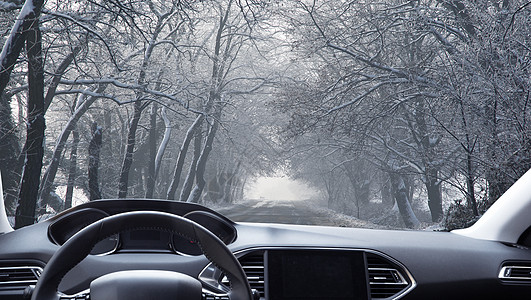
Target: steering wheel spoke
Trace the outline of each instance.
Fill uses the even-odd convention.
[[[202,300],[229,300],[229,297],[226,295],[215,295],[207,293],[203,293],[202,296]]]
[[[90,290],[88,289],[81,292],[77,293],[73,295],[66,295],[59,292],[58,293],[59,299],[62,300],[89,300],[90,298]]]

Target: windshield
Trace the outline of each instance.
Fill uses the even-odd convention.
[[[19,228],[47,218],[80,203],[100,199],[151,198],[198,203],[216,209],[235,221],[285,223],[377,228],[450,229],[470,226],[512,183],[531,167],[531,129],[529,124],[531,8],[525,1],[399,1],[310,1],[211,0],[207,1],[86,1],[72,0],[24,1],[1,1],[0,20],[3,47],[0,57],[0,162],[6,211],[13,226]]]

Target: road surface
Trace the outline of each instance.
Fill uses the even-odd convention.
[[[261,199],[257,200],[247,200],[244,202],[232,205],[229,207],[219,208],[215,209],[230,219],[237,222],[250,222],[273,223],[312,225],[338,226],[337,222],[331,215],[317,209],[311,209],[309,203],[303,200],[289,201],[291,200],[270,200]]]

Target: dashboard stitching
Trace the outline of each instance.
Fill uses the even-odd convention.
[[[232,291],[232,280],[228,277],[230,277],[229,272],[226,271],[225,268],[223,268],[214,262],[208,254],[203,248],[200,242],[197,242],[203,253],[212,264],[217,267],[225,273],[229,282],[229,287]],[[194,226],[194,233],[196,229],[196,226]],[[183,236],[185,237],[190,239],[189,237]]]

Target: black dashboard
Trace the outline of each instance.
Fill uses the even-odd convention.
[[[125,232],[111,236],[99,242],[93,249],[91,254],[96,255],[104,255],[116,253],[133,252],[166,252],[193,256],[202,254],[201,249],[192,241],[182,236],[154,230],[146,229],[142,230],[134,230]],[[111,215],[105,211],[95,208],[82,208],[71,213],[61,215],[51,222],[48,228],[48,235],[51,241],[58,245],[62,245],[71,237],[80,230],[89,225]],[[237,232],[231,221],[211,211],[205,210],[201,207],[192,205],[188,205],[190,211],[182,215],[182,216],[195,222],[206,228],[214,234],[227,245],[233,242],[237,236]],[[162,206],[160,211],[171,212],[171,206]]]
[[[469,238],[447,232],[399,231],[255,223],[235,223],[214,211],[199,205],[160,200],[102,200],[81,205],[58,215],[49,220],[8,233],[0,235],[0,299],[21,299],[26,286],[35,283],[46,264],[63,243],[88,224],[108,216],[129,211],[161,211],[189,218],[208,229],[221,239],[240,261],[251,287],[259,292],[263,300],[308,300],[417,299],[527,299],[531,293],[531,283],[526,276],[518,277],[517,272],[531,272],[531,250],[524,246]],[[124,270],[167,270],[183,273],[199,279],[203,283],[203,299],[226,299],[224,295],[229,287],[222,272],[207,259],[193,241],[161,231],[147,229],[126,232],[109,237],[98,244],[90,255],[71,270],[62,280],[58,290],[68,294],[74,294],[87,289],[92,280],[108,273]]]

